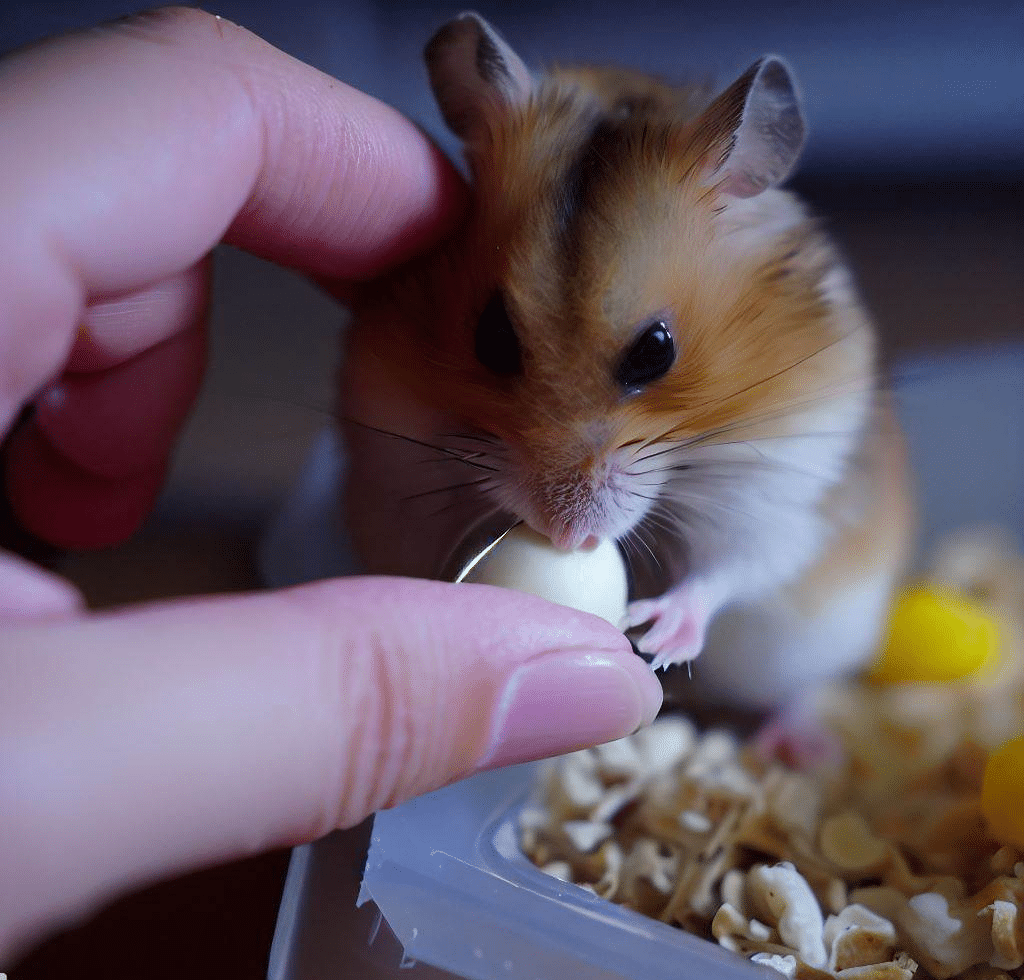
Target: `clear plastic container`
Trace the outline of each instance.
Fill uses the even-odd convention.
[[[319,902],[315,867],[342,863],[316,853],[316,847],[344,848],[338,840],[306,850],[286,888],[294,904],[283,912],[271,976],[275,980],[310,976],[400,976],[413,964],[434,964],[452,975],[477,980],[668,980],[748,980],[764,976],[763,968],[747,963],[711,943],[604,900],[582,888],[551,877],[530,863],[518,846],[517,814],[532,784],[534,766],[526,765],[483,774],[376,816],[358,902],[377,907],[405,954],[401,960],[389,936],[377,952],[369,941],[360,952],[359,973],[296,972],[288,963],[301,955],[289,947],[304,941],[308,962],[311,937],[296,920],[302,909]],[[374,939],[372,918],[366,940]]]

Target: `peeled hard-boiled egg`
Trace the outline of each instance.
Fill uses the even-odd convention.
[[[604,540],[591,547],[582,547],[571,552],[556,549],[548,538],[522,524],[509,531],[479,557],[460,577],[461,581],[505,587],[534,595],[575,609],[594,614],[621,628],[627,606],[628,584],[625,566],[621,555],[613,541]]]

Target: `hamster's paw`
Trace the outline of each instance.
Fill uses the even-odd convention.
[[[653,623],[637,642],[637,648],[643,653],[654,656],[651,665],[654,670],[694,659],[703,647],[711,611],[700,590],[683,584],[657,598],[631,602],[627,608],[625,629]]]

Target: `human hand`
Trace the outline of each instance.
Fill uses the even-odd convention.
[[[309,839],[480,769],[543,756],[620,736],[653,719],[661,688],[621,635],[601,620],[491,587],[369,578],[330,581],[279,592],[186,601],[90,615],[72,586],[11,556],[0,556],[0,951],[9,951],[128,886],[199,865]],[[191,10],[145,15],[24,50],[0,62],[0,366],[0,422],[6,430],[30,401],[37,410],[10,438],[6,474],[10,501],[27,527],[56,543],[82,547],[116,541],[138,526],[158,491],[171,445],[200,381],[209,250],[223,239],[323,279],[348,280],[372,275],[430,243],[457,217],[462,191],[452,170],[414,126],[386,106],[289,58],[235,25]]]

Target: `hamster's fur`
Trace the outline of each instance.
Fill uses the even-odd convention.
[[[475,201],[464,227],[439,250],[360,293],[348,342],[341,411],[349,444],[348,518],[358,550],[370,571],[435,576],[446,550],[476,519],[523,520],[564,548],[593,538],[616,537],[633,566],[642,598],[631,605],[628,626],[651,625],[637,643],[661,665],[691,658],[710,640],[693,674],[712,697],[749,704],[777,703],[801,687],[858,665],[871,650],[908,545],[911,515],[900,437],[877,384],[875,331],[827,234],[793,195],[778,188],[796,161],[805,134],[796,87],[785,63],[763,58],[715,99],[703,86],[677,87],[625,70],[564,66],[535,77],[486,21],[467,13],[445,25],[426,48],[432,84],[447,122],[464,141]]]

